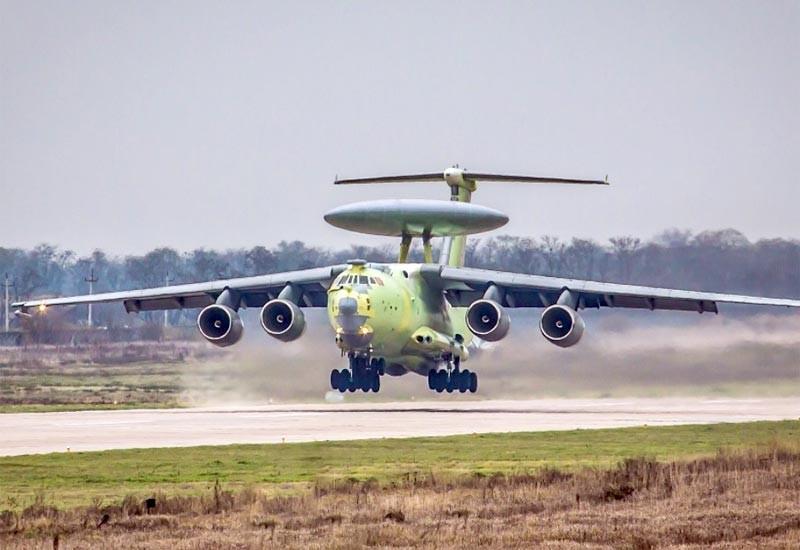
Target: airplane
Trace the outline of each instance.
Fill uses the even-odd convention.
[[[302,337],[306,324],[303,308],[326,308],[336,347],[348,360],[347,368],[330,370],[330,387],[341,392],[379,392],[383,375],[398,376],[413,373],[427,377],[429,389],[438,393],[475,393],[478,388],[478,373],[462,367],[483,344],[501,341],[509,332],[511,324],[508,308],[542,308],[538,329],[547,341],[564,349],[578,344],[587,326],[580,311],[595,308],[625,308],[718,313],[719,302],[800,308],[800,300],[770,298],[659,288],[469,268],[464,266],[466,236],[502,227],[509,219],[502,212],[470,202],[479,182],[498,182],[605,186],[609,181],[510,175],[472,172],[455,166],[441,172],[335,180],[336,185],[443,182],[450,188],[450,200],[397,199],[360,202],[332,209],[323,218],[334,226],[363,233],[401,237],[397,263],[376,263],[354,258],[345,264],[216,281],[89,295],[24,301],[13,304],[20,316],[44,313],[48,307],[113,302],[122,302],[127,312],[180,309],[200,309],[196,323],[201,336],[218,347],[232,346],[242,338],[244,327],[238,310],[245,308],[260,308],[260,325],[268,335],[286,343]],[[408,263],[409,251],[414,238],[423,239],[423,263]],[[443,238],[440,257],[434,262],[432,242],[433,238]]]

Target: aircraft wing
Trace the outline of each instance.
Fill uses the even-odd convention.
[[[327,291],[333,279],[347,267],[340,265],[273,274],[136,290],[58,298],[41,299],[15,303],[11,305],[23,313],[32,308],[55,306],[63,306],[95,303],[122,302],[128,312],[193,308],[201,308],[214,303],[219,295],[227,289],[239,298],[241,307],[259,307],[277,296],[290,283],[302,292],[299,305],[310,307],[324,307],[327,302]]]
[[[466,306],[483,296],[486,289],[493,285],[498,288],[504,307],[547,307],[556,303],[562,292],[568,288],[576,298],[578,309],[606,307],[711,312],[718,313],[717,303],[730,303],[771,306],[800,307],[800,300],[749,296],[680,290],[541,276],[439,265],[427,265],[422,267],[422,275],[432,284],[436,284],[447,292],[448,298],[453,305]]]

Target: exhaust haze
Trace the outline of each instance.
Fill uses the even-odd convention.
[[[659,314],[657,319],[613,313],[585,312],[587,331],[579,345],[564,350],[546,342],[538,332],[536,312],[512,311],[512,329],[508,337],[463,365],[480,373],[479,398],[604,397],[684,395],[723,396],[800,396],[800,316],[762,315],[741,319],[709,315]],[[286,344],[275,341],[254,326],[255,317],[245,319],[248,329],[245,339],[222,360],[184,365],[184,383],[190,399],[198,405],[250,405],[275,401],[321,401],[328,390],[329,369],[346,367],[346,359],[339,357],[322,312],[306,310],[309,329],[298,341]],[[346,393],[346,401],[423,399],[432,397],[425,378],[409,373],[401,377],[383,376],[380,394]],[[470,399],[469,395],[443,394],[442,399]]]

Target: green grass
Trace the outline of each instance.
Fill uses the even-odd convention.
[[[78,403],[25,404],[0,404],[0,414],[11,413],[61,412],[93,410],[121,410],[144,409],[179,408],[183,408],[187,406],[176,401],[166,402],[155,402],[143,403],[133,402],[111,403],[96,403],[92,404]]]
[[[38,494],[48,503],[61,507],[85,504],[97,499],[104,503],[117,502],[127,494],[146,495],[160,490],[169,494],[194,493],[208,489],[217,479],[229,488],[255,484],[278,490],[300,490],[308,483],[321,480],[372,479],[385,483],[416,473],[452,476],[526,473],[549,467],[567,470],[583,467],[600,467],[612,465],[626,458],[643,456],[667,460],[714,454],[720,449],[763,447],[778,444],[795,447],[800,443],[800,421],[727,424],[477,435],[429,438],[368,440],[359,441],[124,450],[80,453],[59,453],[0,458],[0,508],[18,509],[30,504]]]

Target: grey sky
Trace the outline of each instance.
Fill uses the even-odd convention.
[[[30,246],[44,241],[86,252],[98,246],[117,253],[140,252],[158,246],[227,248],[298,239],[325,245],[384,241],[327,227],[321,214],[337,205],[368,198],[407,197],[447,198],[446,186],[333,187],[332,178],[437,170],[455,162],[474,170],[575,177],[611,177],[611,188],[484,185],[474,198],[511,216],[511,223],[502,231],[514,234],[606,237],[631,233],[647,237],[670,226],[693,229],[736,227],[752,238],[775,236],[800,238],[800,106],[800,2],[400,2],[235,2],[0,2],[0,184],[5,215],[0,246]]]

